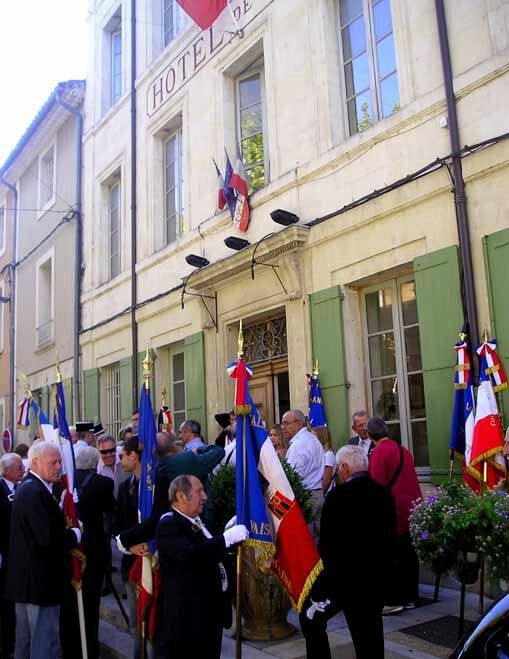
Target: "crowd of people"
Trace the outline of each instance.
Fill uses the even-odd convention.
[[[133,659],[140,657],[142,640],[137,622],[137,594],[133,576],[138,556],[147,556],[155,541],[161,573],[161,586],[152,656],[173,659],[191,655],[219,659],[223,627],[231,624],[231,593],[234,586],[228,566],[227,549],[249,537],[245,527],[232,522],[226,530],[216,528],[210,486],[213,473],[236,459],[236,418],[233,411],[216,417],[222,429],[214,444],[204,442],[199,422],[188,418],[179,426],[178,437],[170,430],[156,434],[158,460],[152,516],[139,524],[138,505],[142,452],[137,433],[137,413],[118,439],[105,431],[101,424],[78,423],[71,430],[76,462],[76,486],[81,525],[71,527],[62,512],[61,457],[58,448],[40,437],[29,447],[22,445],[0,459],[0,658],[47,658],[55,656],[72,659],[82,656],[76,591],[71,582],[71,553],[85,555],[85,567],[81,577],[88,658],[99,657],[98,637],[100,598],[112,589],[112,541],[122,554],[120,570],[127,600],[130,631],[134,640]],[[390,437],[386,422],[361,410],[354,413],[352,420],[353,435],[335,455],[328,427],[308,428],[305,415],[295,408],[284,413],[280,424],[268,429],[276,453],[296,470],[309,494],[313,517],[308,527],[317,542],[325,569],[315,582],[300,617],[308,658],[327,659],[330,655],[326,631],[328,619],[342,609],[350,629],[357,655],[361,659],[384,657],[382,614],[395,614],[418,603],[418,561],[410,540],[408,518],[412,503],[421,496],[411,454]]]

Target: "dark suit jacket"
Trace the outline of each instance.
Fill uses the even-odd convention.
[[[395,535],[395,510],[392,496],[388,490],[374,481],[367,472],[333,489],[326,497],[321,518],[319,551],[324,564],[324,571],[320,574],[313,587],[311,596],[316,601],[324,601],[330,595],[350,602],[361,601],[367,597],[374,601],[382,602],[384,584],[382,575],[388,566]]]
[[[350,438],[348,442],[348,445],[353,445],[357,446],[360,442],[359,443],[360,438],[359,436],[355,436],[355,437]],[[370,456],[375,447],[375,444],[372,440],[368,452],[368,457]]]
[[[57,502],[39,478],[29,472],[18,487],[12,509],[10,543],[6,593],[8,598],[16,602],[25,602],[43,606],[57,605],[62,602],[65,589],[70,581],[70,550],[77,545],[76,536],[72,530],[66,528],[64,517]]]
[[[220,535],[207,539],[200,530],[194,529],[191,522],[178,513],[171,511],[162,518],[157,528],[156,539],[159,555],[161,574],[161,596],[159,604],[158,621],[160,625],[156,632],[158,642],[181,641],[192,640],[198,643],[217,636],[218,630],[223,626],[225,607],[225,596],[222,592],[222,586],[219,562],[225,560],[226,552],[224,537]]]
[[[138,523],[138,497],[139,481],[132,475],[129,479],[121,483],[119,489],[116,505],[114,520],[114,535],[119,534],[127,529],[130,529]],[[124,581],[128,581],[129,572],[136,558],[134,555],[122,555],[121,566],[121,574]]]
[[[11,521],[12,499],[10,490],[4,480],[0,478],[0,554],[1,558],[0,577],[0,599],[2,599],[3,593],[5,586],[5,577],[8,563],[9,551],[9,544]]]
[[[112,514],[114,506],[114,483],[112,479],[84,470],[77,470],[76,483],[79,495],[79,512],[84,531],[82,540],[87,563],[87,570],[93,569],[104,570],[110,554],[107,550],[107,540],[104,528],[104,514]]]

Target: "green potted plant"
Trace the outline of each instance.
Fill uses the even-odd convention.
[[[278,578],[258,567],[257,554],[258,550],[252,547],[245,547],[243,554],[242,579],[242,597],[241,606],[243,621],[242,636],[250,640],[279,640],[292,634],[296,630],[287,621],[287,615],[291,607],[291,603]],[[215,517],[218,528],[222,528],[235,514],[235,467],[228,465],[218,470],[211,480],[211,489],[214,502]],[[311,522],[312,514],[309,491],[304,488],[300,475],[282,458],[283,468],[307,522]]]

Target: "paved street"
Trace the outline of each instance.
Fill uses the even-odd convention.
[[[439,602],[432,602],[433,590],[431,586],[421,585],[421,595],[424,600],[424,605],[414,610],[410,610],[398,615],[384,618],[384,625],[386,644],[386,659],[398,659],[406,656],[415,659],[445,658],[449,656],[455,642],[459,609],[459,591],[441,588]],[[243,659],[267,659],[271,657],[282,659],[305,659],[305,643],[299,628],[296,614],[292,610],[289,619],[297,628],[296,633],[287,640],[275,643],[259,642],[243,642]],[[102,621],[100,631],[102,645],[102,657],[128,658],[130,654],[131,640],[125,631],[120,631],[118,627],[122,626],[117,610],[113,609],[114,603],[110,596],[103,599],[103,615],[109,616],[110,623]],[[344,617],[340,614],[330,621],[328,631],[333,657],[340,659],[355,659],[350,636]],[[466,621],[477,621],[479,598],[474,594],[467,594],[466,605]],[[223,642],[222,658],[233,659],[235,655],[235,640],[225,636]],[[490,600],[485,599],[485,610],[490,604]]]

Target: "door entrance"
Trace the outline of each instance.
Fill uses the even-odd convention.
[[[288,372],[288,363],[286,359],[282,359],[266,364],[259,364],[255,366],[255,371],[249,385],[252,398],[260,414],[264,420],[268,428],[275,423],[280,423],[282,415],[290,409],[289,381]]]

